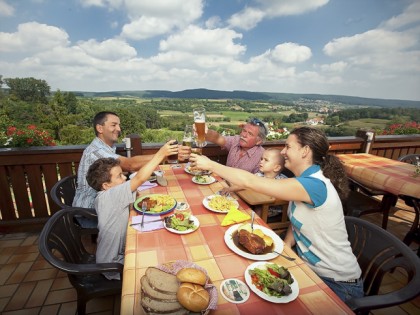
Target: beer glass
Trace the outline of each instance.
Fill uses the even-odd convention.
[[[196,144],[198,147],[202,147],[206,146],[207,143],[205,139],[205,120],[206,122],[205,108],[201,107],[200,107],[193,110],[194,122],[195,126],[195,130],[197,134],[196,140]]]
[[[193,126],[191,125],[186,125],[184,131],[182,143],[183,146],[187,146],[191,148],[192,147],[193,135]],[[187,155],[183,155],[179,154],[178,159],[179,161],[183,162],[188,160],[189,158],[189,154]]]
[[[174,154],[173,154],[167,157],[167,162],[170,164],[177,164],[178,162],[178,153]],[[178,144],[178,143],[177,139],[173,144],[173,145]]]

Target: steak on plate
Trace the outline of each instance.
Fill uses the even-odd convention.
[[[251,253],[255,255],[256,254],[261,254],[263,253],[266,246],[264,241],[263,238],[244,229],[240,229],[238,233],[238,242],[243,246]]]

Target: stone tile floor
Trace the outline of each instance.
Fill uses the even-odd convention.
[[[47,315],[56,314],[76,314],[76,293],[64,273],[60,272],[48,264],[39,253],[37,244],[39,232],[23,233],[0,234],[0,313],[4,315],[10,315],[43,314]],[[410,227],[414,216],[413,210],[400,203],[391,212],[389,217],[388,230],[399,238],[402,239]],[[120,296],[109,298],[100,298],[89,301],[87,305],[87,314],[120,314]],[[420,296],[413,300],[400,306],[373,311],[371,314],[377,315],[398,314],[420,314]],[[386,291],[401,285],[402,275],[396,272],[387,278],[382,290]],[[372,214],[361,217],[376,224],[381,225],[382,216],[378,214]],[[413,251],[417,248],[419,244],[412,244]]]

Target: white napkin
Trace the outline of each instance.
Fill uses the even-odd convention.
[[[149,189],[157,186],[157,184],[156,183],[152,183],[149,181],[147,181],[142,184],[142,185],[137,188],[137,191],[141,191]]]
[[[144,225],[143,229],[142,229],[140,224],[131,226],[135,229],[141,232],[144,232],[156,230],[164,228],[164,226],[163,221],[151,222],[149,221],[153,221],[161,218],[161,216],[157,216],[145,215],[144,221]],[[142,217],[142,215],[132,216],[132,222],[130,223],[141,223]]]

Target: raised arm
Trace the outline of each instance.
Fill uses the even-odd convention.
[[[178,145],[173,145],[174,140],[169,140],[166,144],[162,146],[156,154],[152,156],[152,158],[138,170],[136,174],[131,180],[130,186],[132,191],[134,191],[150,177],[153,172],[157,167],[163,160],[167,156],[172,154],[176,154],[178,151]]]
[[[222,147],[224,147],[226,140],[224,136],[220,135],[217,131],[209,129],[208,129],[206,133],[206,140],[213,143],[218,145]]]
[[[192,162],[192,166],[200,169],[212,171],[231,183],[232,185],[247,189],[247,188],[273,197],[277,199],[288,201],[301,201],[311,203],[310,197],[302,185],[295,178],[291,178],[279,180],[256,176],[249,172],[239,169],[225,166],[209,159],[208,157],[195,154],[191,154],[190,161]]]

